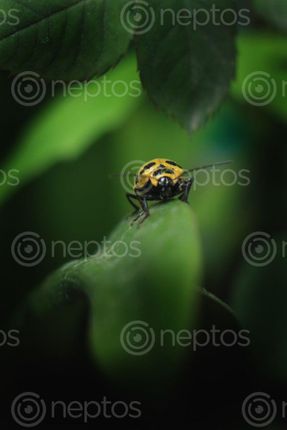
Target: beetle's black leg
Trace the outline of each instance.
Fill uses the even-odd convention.
[[[141,213],[141,206],[140,197],[137,196],[137,195],[129,193],[126,194],[126,195],[129,202],[134,208],[135,209],[132,215],[138,214],[139,216]],[[139,206],[133,201],[136,200],[139,205]]]
[[[145,219],[149,217],[149,215],[150,215],[148,206],[146,198],[141,198],[139,201],[141,205],[143,212],[144,215],[143,216],[140,221],[141,224]]]
[[[184,187],[184,191],[180,198],[182,201],[187,203],[188,201],[189,195],[192,185],[194,181],[194,178],[192,178],[187,181],[186,182]]]
[[[139,211],[140,207],[141,206],[136,205],[134,201],[135,200],[139,203],[140,203],[139,200],[138,196],[135,195],[130,193],[127,193],[126,196],[130,204],[134,207],[135,211],[135,213]]]
[[[137,214],[133,220],[132,223],[133,225],[138,220],[140,225],[149,215],[149,210],[146,198],[140,197],[138,197],[138,200],[140,204],[141,208],[141,210],[139,210]]]

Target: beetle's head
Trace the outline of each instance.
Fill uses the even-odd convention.
[[[164,200],[171,197],[173,193],[173,181],[170,177],[164,176],[160,178],[158,182],[158,185],[160,189],[160,194]]]

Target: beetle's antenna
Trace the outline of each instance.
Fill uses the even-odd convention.
[[[204,170],[209,169],[215,166],[219,166],[231,164],[232,162],[232,160],[228,160],[226,161],[213,163],[208,165],[206,165],[199,167],[191,169],[186,170],[191,173],[195,171]]]

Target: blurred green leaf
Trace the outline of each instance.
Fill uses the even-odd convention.
[[[286,41],[286,37],[262,33],[241,34],[238,44],[239,52],[239,58],[237,75],[237,79],[233,86],[232,92],[235,98],[248,103],[256,108],[267,109],[276,114],[282,119],[286,121],[287,115],[287,105],[286,101],[287,95],[287,90]]]
[[[253,0],[255,6],[259,14],[261,15],[268,21],[277,27],[282,30],[287,30],[287,4],[286,0]]]
[[[217,108],[226,94],[235,71],[235,26],[217,25],[211,17],[211,11],[215,6],[218,11],[235,8],[234,0],[208,0],[204,2],[197,0],[150,0],[149,4],[153,7],[155,22],[151,29],[143,34],[136,37],[137,54],[140,72],[144,86],[153,102],[166,112],[170,116],[175,118],[190,131],[199,127]],[[197,10],[206,11],[208,16],[208,23],[201,24],[199,16],[194,16]],[[189,22],[186,17],[188,9],[192,15]],[[185,18],[181,18],[183,9],[185,13]],[[168,12],[162,14],[162,10]]]
[[[153,346],[153,337],[148,335],[152,329],[157,337],[161,329],[177,330],[190,328],[195,322],[201,273],[201,253],[197,228],[193,213],[187,204],[177,201],[155,206],[151,211],[151,216],[143,224],[131,226],[130,219],[122,222],[103,246],[101,254],[70,263],[57,272],[44,284],[42,288],[34,293],[29,303],[29,316],[33,330],[41,330],[41,324],[46,326],[50,320],[49,333],[45,335],[45,345],[51,352],[60,339],[55,340],[55,333],[63,333],[63,345],[66,338],[71,339],[75,333],[65,332],[65,305],[69,309],[79,309],[76,305],[71,306],[71,297],[78,299],[84,295],[89,306],[89,347],[96,364],[110,377],[124,381],[124,383],[140,381],[144,385],[149,385],[157,378],[160,382],[162,376],[175,376],[182,361],[183,350],[174,346],[162,347],[157,339],[153,348],[146,354],[134,355],[133,352],[141,351],[140,347],[133,338],[133,332],[143,335],[142,342]],[[127,324],[131,324],[130,331],[126,333],[126,338],[121,343],[121,335]],[[147,324],[146,328],[136,331],[137,321],[141,321]],[[55,311],[63,319],[47,317]],[[133,353],[126,352],[129,347]]]
[[[137,75],[134,60],[129,58],[107,76],[106,82],[110,82],[110,86],[105,91],[101,81],[94,81],[89,83],[87,92],[85,91],[86,85],[74,97],[70,95],[59,97],[48,106],[32,123],[23,137],[5,164],[5,170],[14,169],[19,170],[20,186],[26,183],[59,161],[68,160],[77,157],[106,132],[110,132],[120,126],[139,103],[141,99],[141,86]],[[0,204],[10,194],[20,188],[7,185],[0,187]],[[121,97],[111,90],[113,82],[123,82],[128,93]],[[105,92],[109,90],[109,97]]]
[[[31,70],[49,79],[62,79],[66,80],[77,79],[82,80],[101,75],[118,62],[120,58],[127,50],[131,36],[120,22],[120,13],[127,0],[120,0],[107,2],[100,0],[50,0],[46,2],[35,0],[0,0],[0,9],[6,14],[7,18],[0,26],[0,68],[16,73]]]

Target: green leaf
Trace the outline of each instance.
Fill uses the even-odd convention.
[[[201,254],[197,227],[191,208],[183,202],[176,201],[154,207],[151,211],[151,215],[143,224],[131,226],[130,219],[122,222],[105,243],[100,254],[68,264],[49,279],[42,288],[33,294],[26,312],[34,330],[41,330],[41,326],[45,325],[49,332],[45,331],[45,344],[50,354],[57,351],[55,333],[63,333],[63,342],[74,337],[78,331],[64,330],[66,313],[74,309],[77,316],[80,304],[85,302],[79,297],[85,296],[89,306],[88,338],[89,348],[96,365],[108,376],[115,379],[148,385],[161,377],[171,377],[176,374],[183,359],[183,349],[171,346],[164,347],[160,344],[158,336],[161,329],[177,331],[190,328],[195,321],[201,275]],[[137,335],[144,335],[143,343],[147,340],[147,345],[140,348],[141,344],[133,343],[133,329]],[[146,323],[146,328],[137,330],[132,328]],[[71,305],[71,298],[79,302],[79,306]],[[53,311],[62,317],[53,319]],[[126,325],[130,325],[130,331],[124,333]],[[154,344],[151,332],[157,337]],[[72,325],[79,326],[79,320]]]
[[[287,70],[285,62],[286,52],[286,37],[273,35],[264,33],[250,33],[241,35],[238,40],[239,58],[237,78],[232,88],[232,93],[235,98],[259,109],[266,109],[276,114],[285,121],[287,117],[286,90],[287,74]]]
[[[234,26],[229,26],[213,21],[211,9],[216,7],[219,13],[228,8],[236,11],[233,0],[216,1],[210,0],[203,2],[199,0],[149,0],[156,21],[150,30],[136,37],[138,62],[143,84],[153,102],[170,115],[176,119],[189,130],[197,129],[218,107],[225,96],[235,72],[235,31]],[[182,23],[178,17],[183,11],[188,9],[194,14],[198,10],[206,10],[208,23],[202,25],[202,11],[196,19],[194,15],[188,25]],[[198,20],[201,24],[196,26]]]
[[[263,16],[266,20],[280,29],[286,31],[287,29],[287,4],[286,0],[253,0],[256,8],[259,14]]]
[[[3,185],[0,190],[0,203],[17,189],[59,161],[66,161],[77,157],[105,133],[114,130],[122,124],[140,101],[141,88],[133,59],[128,59],[106,77],[111,84],[117,81],[124,82],[129,92],[125,97],[119,97],[112,91],[108,98],[100,81],[93,81],[88,84],[88,92],[84,92],[86,87],[73,98],[72,95],[59,97],[48,106],[31,125],[5,164],[6,170],[15,169],[19,171],[20,182],[18,187],[12,187],[8,185]]]
[[[62,79],[66,80],[77,79],[82,80],[101,75],[118,62],[120,58],[127,50],[131,36],[125,29],[121,23],[120,17],[121,11],[127,0],[108,1],[102,0],[51,0],[47,1],[29,0],[0,0],[0,9],[9,17],[0,27],[0,68],[15,73],[32,70],[49,79]]]

